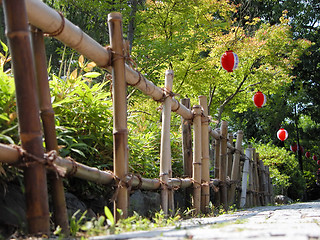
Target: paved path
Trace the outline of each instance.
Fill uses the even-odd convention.
[[[167,239],[169,240],[188,239],[262,239],[315,240],[320,240],[320,201],[314,201],[316,202],[298,203],[289,205],[273,206],[259,207],[248,209],[230,214],[221,215],[217,217],[207,218],[199,218],[181,221],[180,229],[174,228],[161,229],[145,232],[139,232],[127,233],[115,235],[91,238],[96,240],[109,239],[135,239],[162,240]]]

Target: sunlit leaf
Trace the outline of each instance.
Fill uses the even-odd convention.
[[[84,56],[82,55],[81,54],[78,60],[78,63],[81,69],[82,68],[84,67]]]
[[[86,73],[82,76],[89,78],[95,78],[101,75],[101,73],[95,72],[90,72]]]

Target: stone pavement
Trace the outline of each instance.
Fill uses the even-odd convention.
[[[116,239],[133,239],[162,240],[167,239],[171,240],[194,239],[269,239],[312,240],[320,240],[320,201],[299,203],[288,205],[258,207],[247,209],[230,214],[221,215],[217,217],[205,218],[196,218],[180,221],[180,228],[163,228],[151,231],[134,232],[107,236],[94,237],[93,240]]]

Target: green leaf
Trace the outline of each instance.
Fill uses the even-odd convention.
[[[90,72],[86,73],[82,76],[89,78],[95,78],[101,75],[101,73],[95,72]]]
[[[1,134],[0,135],[0,140],[4,140],[7,141],[11,144],[15,144],[12,138],[8,136]]]
[[[0,39],[0,42],[2,46],[4,52],[7,53],[8,52],[8,48]]]
[[[0,119],[7,121],[11,121],[10,120],[9,118],[4,115],[6,114],[0,114]]]
[[[77,153],[83,157],[86,157],[84,153],[80,150],[74,148],[70,148],[70,150]]]
[[[104,210],[105,214],[108,220],[110,221],[112,227],[115,223],[115,221],[113,215],[110,210],[106,205],[104,208]]]

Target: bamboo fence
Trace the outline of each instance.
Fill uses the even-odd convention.
[[[13,62],[19,120],[21,146],[0,145],[0,162],[22,167],[25,174],[28,230],[30,234],[49,234],[49,212],[45,169],[48,169],[50,182],[53,186],[54,222],[63,228],[65,234],[69,233],[67,220],[62,178],[70,175],[98,183],[115,185],[114,214],[116,219],[128,216],[129,197],[131,188],[147,190],[161,190],[161,206],[165,214],[174,209],[174,190],[179,188],[186,189],[188,202],[188,194],[192,194],[192,205],[195,215],[209,212],[210,197],[214,195],[214,202],[218,207],[221,203],[225,209],[234,204],[241,207],[272,204],[272,186],[269,171],[253,148],[247,148],[244,155],[242,150],[243,132],[238,130],[235,147],[233,141],[233,134],[228,133],[228,123],[223,121],[220,129],[212,129],[210,125],[206,96],[199,96],[199,104],[190,108],[190,99],[176,100],[172,91],[173,79],[173,70],[167,70],[165,76],[165,88],[159,88],[125,63],[127,56],[124,52],[122,30],[122,17],[120,13],[111,13],[108,17],[110,47],[106,48],[102,47],[87,35],[57,12],[38,0],[2,0],[6,18],[7,37]],[[114,171],[104,171],[81,164],[70,158],[63,158],[58,155],[53,111],[50,101],[50,95],[45,63],[45,52],[42,33],[48,33],[97,63],[97,65],[112,72],[113,84],[114,134]],[[126,92],[127,83],[132,85],[157,101],[163,101],[159,179],[148,179],[128,172],[128,142]],[[174,178],[171,166],[170,131],[170,120],[172,110],[181,116],[182,130],[184,178]],[[213,139],[214,158],[210,160],[209,151],[209,138]],[[43,150],[40,116],[42,120],[47,150]],[[32,44],[30,41],[27,21],[32,25]],[[210,164],[214,170],[214,176],[210,176]],[[118,215],[117,208],[122,210],[123,216]],[[29,65],[21,61],[28,59]],[[34,47],[32,52],[31,43]]]

